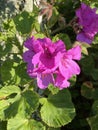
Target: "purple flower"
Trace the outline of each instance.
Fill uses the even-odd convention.
[[[95,35],[97,34],[98,30],[98,14],[96,14],[96,8],[93,8],[93,9],[86,5],[87,4],[81,3],[81,7],[80,8],[76,10],[76,15],[78,19],[78,23],[80,27],[82,27],[81,31],[78,33],[77,38],[78,41],[89,43],[89,44],[92,43],[93,40]]]
[[[34,53],[30,50],[29,50],[27,51],[23,54],[23,57],[24,61],[28,63],[27,66],[27,71],[30,77],[33,77],[32,71],[33,73],[34,65],[32,63],[32,58],[34,55]]]
[[[45,68],[45,69],[50,71],[51,70],[52,71],[56,69],[58,67],[61,56],[60,58],[60,52],[62,54],[65,50],[66,52],[64,43],[60,40],[54,43],[52,43],[52,42],[49,38],[46,38],[42,39],[43,46],[42,44],[43,51],[40,56],[41,65],[42,63],[43,65]]]
[[[81,50],[80,46],[75,47],[67,51],[65,46],[63,42],[64,41],[58,40],[57,42],[53,42],[48,38],[38,39],[34,39],[34,37],[30,38],[24,43],[24,44],[27,49],[28,47],[28,50],[23,54],[23,58],[26,63],[27,61],[27,73],[31,76],[29,77],[36,78],[37,80],[37,84],[39,88],[43,89],[47,88],[49,84],[53,84],[55,87],[59,87],[61,89],[65,88],[71,85],[70,84],[68,81],[73,75],[77,74],[77,76],[80,72],[80,69],[78,65],[74,60],[80,60],[81,56]]]
[[[55,81],[55,86],[60,88],[61,89],[69,87],[70,85],[69,81],[59,73],[58,73],[56,78]]]
[[[48,87],[49,84],[54,84],[54,78],[52,74],[51,73],[49,74],[45,73],[47,74],[42,73],[38,73],[37,76],[37,83],[40,89],[44,89]]]
[[[76,46],[78,47],[75,47],[69,50],[63,54],[61,59],[59,63],[59,70],[63,77],[65,77],[67,79],[71,78],[74,74],[77,74],[77,76],[80,72],[80,68],[76,62],[73,60],[80,60],[81,54],[81,50],[80,46]]]

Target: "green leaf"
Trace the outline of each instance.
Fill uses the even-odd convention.
[[[91,56],[86,56],[86,57],[81,59],[80,63],[81,65],[81,69],[83,70],[84,74],[89,75],[93,72],[91,71],[93,70],[95,66],[93,57]]]
[[[16,85],[17,84],[24,85],[30,81],[31,81],[31,79],[27,74],[26,69],[26,65],[23,63],[19,64],[19,65],[15,67],[15,78],[14,76],[15,80]]]
[[[75,41],[73,45],[74,46],[78,46],[76,45],[81,46],[81,49],[83,50],[81,50],[84,55],[88,55],[88,50],[87,49],[92,46],[88,45],[90,44],[86,44],[84,43],[79,41]]]
[[[14,117],[19,114],[20,115],[22,116],[20,117],[28,117],[29,115],[29,118],[32,113],[33,112],[36,110],[39,104],[39,99],[38,95],[34,92],[29,90],[24,92],[25,93],[20,93],[20,90],[19,90],[15,87],[14,86],[10,88],[10,86],[6,86],[8,87],[3,87],[0,92],[1,99],[0,102],[0,119],[4,120],[7,119]],[[17,93],[16,97],[15,95],[12,95],[10,94],[15,94],[13,93]],[[9,96],[10,97],[6,97],[8,98],[5,97],[8,96]],[[8,95],[11,95],[11,96],[10,96]]]
[[[91,115],[93,115],[89,118],[87,118],[87,120],[91,128],[91,130],[98,130],[98,100],[94,101],[92,108]]]
[[[20,117],[28,117],[29,115],[29,118],[33,111],[34,112],[35,111],[39,104],[39,100],[38,96],[35,92],[28,90],[29,91],[25,91],[23,94],[19,95],[18,96],[18,100],[17,100],[14,102],[4,111],[5,113],[6,118],[10,118],[15,116],[19,114],[20,115],[22,116]]]
[[[33,22],[32,29],[32,33],[31,31],[32,35],[34,35],[34,31],[36,31],[38,33],[42,32],[41,31],[40,24],[39,25],[38,20],[35,20],[35,22]],[[34,29],[35,29],[36,30],[34,30]],[[44,35],[44,34],[43,33],[43,35]]]
[[[33,37],[38,38],[44,38],[46,36],[42,33],[37,33],[33,35],[35,36]]]
[[[70,86],[74,86],[76,82],[77,77],[78,76],[74,75],[69,79],[70,85]]]
[[[12,48],[12,43],[11,45],[8,38],[5,45],[5,43],[2,45],[0,45],[0,56],[2,57],[11,52]],[[2,41],[4,41],[3,39]]]
[[[29,90],[27,92],[26,90],[23,94],[23,99],[24,97],[25,101],[24,105],[26,105],[28,109],[28,111],[31,109],[33,113],[35,111],[39,104],[39,96],[37,95],[38,94],[33,91]]]
[[[81,43],[79,44],[81,44],[82,52],[83,54],[88,55],[88,51],[87,48],[91,46],[89,44]]]
[[[7,119],[14,117],[15,115],[19,113],[20,114],[21,115],[23,114],[21,114],[22,112],[25,116],[25,112],[24,114],[22,109],[24,108],[24,107],[21,109],[21,113],[20,113],[19,112],[20,103],[21,95],[17,95],[14,99],[15,101],[9,104],[9,106],[7,108],[3,110],[4,114],[4,118]],[[15,100],[15,98],[16,98],[16,99]],[[9,100],[10,100],[10,99],[9,98]]]
[[[95,91],[93,93],[93,98],[96,100],[98,100],[98,88],[95,88]]]
[[[89,81],[87,81],[83,83],[81,87],[81,95],[85,97],[86,98],[91,99],[98,100],[98,88],[94,88],[93,85],[93,83]]]
[[[26,68],[26,67],[25,63],[21,63],[21,64],[17,62],[21,62],[17,60],[21,60],[19,59],[15,59],[16,58],[18,58],[14,56],[14,57],[14,60],[10,60],[10,59],[5,61],[2,66],[1,68],[1,72],[2,82],[3,80],[4,84],[9,85],[10,84],[21,85],[21,86],[28,83],[30,80],[31,82],[31,78],[27,75]],[[16,62],[13,61],[16,60]]]
[[[0,130],[7,130],[7,122],[5,121],[0,121]]]
[[[93,96],[95,89],[94,90],[92,82],[84,82],[81,87],[81,95],[85,97],[86,98],[91,99],[95,98]]]
[[[45,130],[45,128],[42,123],[39,122],[32,119],[27,119],[23,118],[16,116],[18,117],[12,118],[14,119],[9,119],[8,121],[7,130]]]
[[[31,14],[27,12],[23,11],[25,12],[23,12],[15,17],[14,20],[16,27],[17,30],[23,34],[25,34],[30,33],[33,22],[35,22],[35,18],[34,14],[31,13]]]
[[[91,130],[98,130],[98,113],[97,115],[87,119],[88,122],[91,128]]]
[[[8,85],[10,86],[5,86],[0,89],[0,99],[5,98],[10,95],[14,93],[20,93],[21,91],[19,87],[12,85]]]
[[[4,110],[10,105],[8,101],[4,100],[0,100],[0,120],[4,120],[5,118]]]
[[[52,92],[50,93],[55,94],[59,92],[59,88],[56,87],[51,84],[48,86],[48,89]]]
[[[19,88],[15,86],[4,86],[4,87],[0,89],[0,119],[3,120],[7,119],[8,117],[8,113],[9,115],[8,110],[6,113],[6,109],[7,111],[10,107],[11,109],[11,106],[13,103],[14,102],[18,100],[20,93],[21,92]],[[10,108],[10,112],[12,116],[14,112],[15,113],[14,111],[16,111],[16,107],[14,106],[11,110]]]
[[[94,38],[93,44],[98,44],[98,33]],[[98,3],[97,2],[97,4],[98,4]],[[98,13],[98,10],[97,11]]]
[[[6,33],[4,33],[5,36],[6,37],[6,41],[8,39],[8,37],[12,37],[15,36],[16,33],[16,28],[15,28],[15,25],[13,19],[8,19],[4,21],[4,23],[3,23],[3,28],[4,28],[4,30],[6,30]],[[7,35],[6,35],[7,34]]]
[[[54,95],[50,95],[47,99],[43,99],[43,101],[41,101],[42,105],[41,109],[40,113],[41,111],[41,117],[42,119],[48,126],[57,128],[58,127],[62,127],[60,126],[65,125],[72,121],[73,117],[74,119],[75,113],[75,109],[71,100],[71,96],[68,90],[66,88],[65,90],[61,90],[61,91]]]
[[[94,115],[98,115],[98,100],[95,100],[92,107],[92,112]]]
[[[66,48],[69,49],[72,47],[70,38],[69,37],[67,34],[59,33],[61,34],[57,34],[57,35],[53,37],[53,41],[62,40],[65,44]]]
[[[98,69],[93,69],[91,73],[91,75],[94,80],[98,80]]]
[[[10,60],[6,60],[1,67],[1,75],[2,81],[6,84],[10,83],[12,81],[13,77],[15,74],[15,70],[13,68],[13,61],[9,59]]]
[[[62,130],[59,128],[48,128],[48,130]]]

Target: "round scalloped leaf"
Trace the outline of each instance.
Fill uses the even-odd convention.
[[[20,93],[21,92],[20,88],[14,85],[8,85],[10,86],[5,86],[0,89],[0,99],[6,98],[8,96],[14,93]]]
[[[8,120],[7,130],[45,130],[45,127],[43,126],[44,125],[39,122],[31,119],[27,119],[23,118],[16,116],[18,117],[13,118]]]
[[[48,128],[48,130],[62,130],[59,128]]]
[[[98,100],[95,100],[92,107],[92,112],[94,115],[98,115]]]
[[[85,97],[86,98],[91,99],[95,98],[93,96],[95,89],[94,87],[93,89],[93,85],[92,82],[88,81],[87,81],[83,83],[81,87],[81,95]]]
[[[28,117],[29,115],[29,118],[33,111],[34,112],[36,110],[39,104],[39,98],[37,94],[34,92],[29,90],[27,91],[26,91],[20,95],[18,95],[19,97],[19,99],[14,102],[4,111],[5,113],[6,118],[9,118],[14,117],[19,114],[20,115],[22,116],[20,117]]]
[[[75,113],[75,109],[73,104],[71,100],[71,96],[68,90],[66,88],[65,90],[61,90],[61,91],[54,95],[50,95],[45,101],[44,97],[42,102],[41,100],[42,106],[40,113],[41,111],[41,117],[42,119],[48,126],[57,128],[58,127],[62,127],[60,126],[65,125],[72,121],[73,117],[74,119]]]
[[[0,120],[4,120],[5,118],[4,110],[9,106],[9,103],[5,100],[0,100]]]
[[[16,28],[18,31],[19,32],[23,33],[21,34],[26,34],[30,32],[31,30],[32,25],[35,21],[35,15],[33,13],[29,13],[25,11],[15,17],[14,20],[15,26],[16,24]]]
[[[87,120],[91,128],[91,130],[98,130],[98,100],[95,100],[92,107],[92,112],[91,112],[93,116],[89,118],[87,118]]]
[[[98,115],[91,117],[87,119],[88,122],[91,128],[91,130],[98,130]]]

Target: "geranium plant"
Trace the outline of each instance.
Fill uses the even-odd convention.
[[[1,28],[0,37],[0,80],[0,130],[80,130],[97,130],[98,128],[97,120],[98,120],[98,79],[98,11],[97,9],[98,5],[96,1],[95,2],[83,0],[79,1],[79,0],[73,1],[75,0],[46,0],[38,1],[34,0],[33,2],[32,8],[28,9],[27,10],[26,1],[24,1],[24,5],[18,14],[11,18],[6,19],[2,24]]]

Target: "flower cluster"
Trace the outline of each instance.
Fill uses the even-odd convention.
[[[78,41],[85,42],[89,44],[92,43],[92,39],[93,40],[95,35],[98,31],[98,14],[96,14],[96,8],[93,8],[93,9],[86,5],[87,4],[81,3],[81,7],[80,8],[76,10],[76,15],[78,19],[78,23],[81,28],[81,31],[78,33],[77,38]]]
[[[32,38],[27,39],[25,43],[24,44],[25,47],[29,49],[23,54],[23,58],[26,63],[27,61],[27,73],[31,76],[29,77],[36,78],[37,80],[37,84],[39,88],[43,89],[47,88],[49,84],[53,84],[55,86],[60,88],[61,89],[68,87],[70,84],[68,81],[68,79],[72,77],[73,75],[77,74],[77,76],[80,72],[80,69],[78,65],[74,60],[80,60],[81,56],[81,50],[80,46],[77,46],[67,51],[63,42],[64,41],[58,40],[58,41],[53,43],[49,38],[37,39],[34,38],[34,37],[30,37]]]

